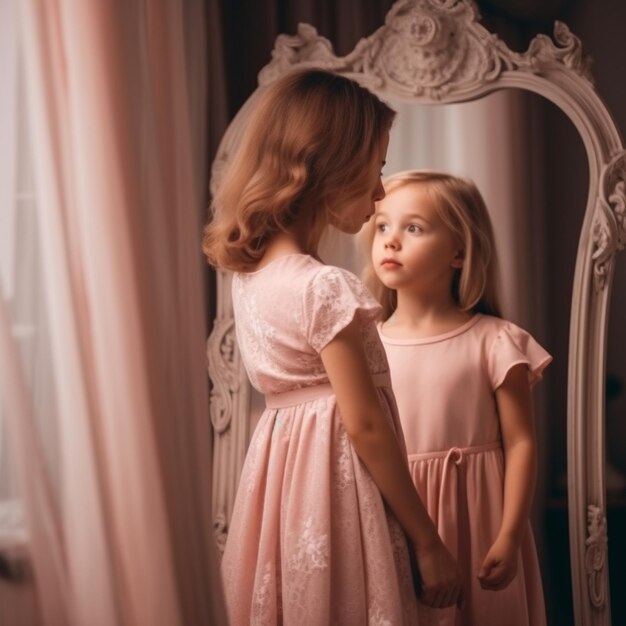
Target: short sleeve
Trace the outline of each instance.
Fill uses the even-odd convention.
[[[514,366],[524,362],[528,367],[529,382],[531,386],[541,380],[543,371],[552,360],[552,356],[528,333],[510,322],[506,322],[499,330],[489,352],[488,359],[488,366],[490,381],[494,390],[498,388],[504,381],[509,370]]]
[[[316,273],[307,287],[305,296],[303,317],[307,342],[318,353],[342,330],[358,315],[361,321],[377,320],[381,312],[381,307],[363,283],[355,276],[349,272],[335,267],[325,266]]]

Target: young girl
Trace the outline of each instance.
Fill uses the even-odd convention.
[[[389,177],[385,183],[386,197],[379,203],[367,231],[371,245],[371,263],[365,280],[383,305],[383,320],[378,329],[390,364],[393,386],[408,450],[411,476],[444,542],[463,568],[466,597],[462,612],[420,609],[424,623],[476,626],[541,626],[545,619],[540,573],[528,519],[536,475],[536,447],[529,389],[552,358],[524,330],[500,318],[496,292],[496,256],[491,225],[483,199],[472,182],[442,173],[409,170]]]
[[[394,112],[369,92],[350,80],[321,70],[294,71],[267,88],[256,106],[242,142],[222,180],[213,205],[214,219],[205,231],[204,250],[211,264],[234,271],[232,292],[238,343],[251,383],[266,396],[267,407],[254,433],[243,469],[223,560],[225,595],[232,625],[267,624],[314,625],[415,624],[416,608],[405,532],[419,570],[423,601],[432,606],[450,606],[461,600],[460,570],[439,537],[411,481],[384,354],[374,323],[381,309],[360,281],[348,271],[324,265],[317,257],[318,241],[329,223],[348,233],[358,232],[384,194],[380,178]]]

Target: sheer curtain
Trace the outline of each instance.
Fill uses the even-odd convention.
[[[2,24],[19,24],[18,35],[1,42],[12,53],[3,57],[2,73],[9,78],[10,91],[0,110],[3,137],[1,219],[0,379],[2,406],[0,417],[0,501],[23,504],[27,547],[36,583],[40,623],[68,626],[222,624],[224,620],[211,524],[211,445],[204,352],[205,317],[199,240],[204,208],[206,90],[204,12],[202,3],[164,0],[94,0],[90,2],[16,0],[2,4]]]

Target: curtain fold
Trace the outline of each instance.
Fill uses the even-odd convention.
[[[9,443],[13,452],[12,456],[22,480],[21,487],[29,495],[25,500],[25,518],[28,526],[27,543],[37,578],[38,586],[48,591],[39,597],[40,615],[45,626],[65,626],[68,622],[67,604],[68,600],[67,579],[65,571],[58,511],[46,469],[37,429],[37,425],[27,381],[24,376],[18,346],[15,339],[8,309],[4,298],[0,298],[0,395]],[[7,602],[16,600],[20,597],[14,594],[2,598]],[[15,607],[15,613],[25,611],[24,606]],[[34,617],[36,609],[28,617]],[[5,614],[11,616],[10,608]],[[7,549],[12,549],[7,540]],[[24,547],[18,544],[20,550]]]
[[[96,0],[89,2],[26,0],[18,2],[35,173],[36,213],[57,421],[57,493],[41,497],[47,479],[45,469],[24,454],[40,444],[22,361],[11,345],[13,330],[4,298],[0,305],[5,405],[18,452],[21,495],[24,501],[43,624],[70,626],[175,626],[225,623],[211,522],[211,441],[204,349],[205,324],[200,227],[204,214],[204,175],[206,111],[203,4],[165,0]]]

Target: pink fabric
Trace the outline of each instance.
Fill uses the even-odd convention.
[[[424,339],[396,339],[387,337],[379,330],[390,364],[393,387],[408,448],[410,469],[415,484],[446,545],[457,558],[464,571],[467,596],[463,610],[419,608],[421,623],[456,626],[500,626],[505,619],[507,626],[540,626],[546,622],[539,566],[530,526],[520,550],[518,574],[508,588],[496,592],[483,590],[478,582],[477,573],[499,530],[503,508],[504,463],[494,391],[501,384],[510,368],[517,363],[527,363],[531,383],[538,380],[552,358],[528,333],[511,323],[494,317],[477,314],[464,325],[446,334]]]
[[[205,73],[201,54],[189,63],[184,47],[203,46],[203,20],[196,3],[166,0],[72,2],[67,0],[27,0],[19,2],[37,193],[38,249],[42,263],[59,420],[59,501],[29,521],[36,581],[46,626],[164,626],[226,624],[211,522],[211,438],[204,352],[205,314],[203,305],[200,219],[203,181],[194,177],[204,168],[193,158],[202,152],[202,124],[194,124],[189,112],[205,117],[202,89]],[[31,512],[36,494],[25,479],[27,510]],[[33,473],[30,454],[22,462]],[[39,547],[45,534],[51,546]]]
[[[234,275],[233,302],[241,354],[251,379],[260,392],[271,395],[270,405],[283,407],[266,409],[255,431],[244,466],[223,559],[224,587],[232,625],[316,624],[415,624],[416,604],[411,579],[406,539],[396,520],[388,512],[377,487],[350,444],[318,352],[357,315],[368,352],[368,364],[380,385],[389,369],[373,322],[381,309],[358,279],[345,270],[323,265],[306,255],[288,255],[274,261],[256,273]],[[379,400],[402,442],[394,401],[388,386],[378,387]]]

